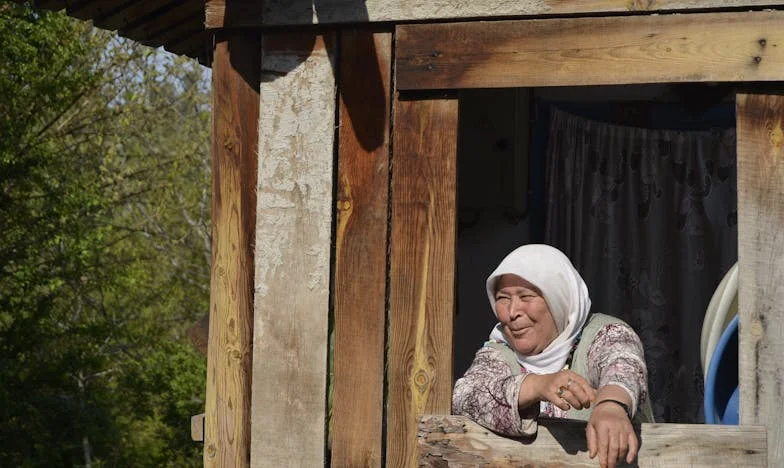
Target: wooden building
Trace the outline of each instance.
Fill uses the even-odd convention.
[[[784,421],[781,359],[784,355],[784,135],[784,99],[774,82],[784,82],[784,5],[761,0],[446,1],[384,0],[217,0],[197,1],[41,0],[42,8],[60,9],[143,42],[198,58],[213,68],[213,251],[204,460],[206,466],[473,466],[484,460],[494,466],[598,464],[587,458],[580,424],[543,425],[537,440],[524,444],[495,436],[449,414],[453,380],[452,327],[455,302],[458,107],[462,89],[513,88],[650,83],[747,82],[737,97],[741,426],[642,425],[639,466],[784,465]]]

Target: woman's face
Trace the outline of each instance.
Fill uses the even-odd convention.
[[[504,274],[498,281],[495,297],[495,304],[497,316],[503,327],[503,332],[509,343],[520,354],[529,356],[541,353],[559,334],[553,317],[540,291],[533,285],[521,277],[511,274]]]

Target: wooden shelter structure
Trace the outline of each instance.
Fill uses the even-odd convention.
[[[771,85],[784,77],[784,2],[753,0],[536,0],[419,1],[415,0],[225,0],[189,1],[53,0],[39,2],[43,8],[59,9],[150,44],[199,58],[213,68],[213,250],[204,459],[205,466],[446,466],[595,465],[587,457],[579,423],[544,425],[535,441],[509,441],[449,415],[452,383],[452,323],[455,306],[457,143],[459,91],[474,88],[697,82],[747,82],[737,100],[741,426],[642,425],[639,466],[715,466],[724,464],[784,466],[784,369],[784,162],[784,97]],[[330,368],[335,370],[329,399],[327,393]]]

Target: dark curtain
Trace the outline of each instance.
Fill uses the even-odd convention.
[[[715,289],[724,274],[737,260],[737,213],[735,128],[718,128],[679,130],[634,127],[589,119],[554,108],[549,110],[549,127],[544,164],[546,174],[544,188],[544,241],[561,249],[571,258],[587,282],[593,303],[593,310],[622,318],[635,328],[644,343],[654,413],[658,422],[703,423],[703,380],[700,362],[700,335],[706,308]]]

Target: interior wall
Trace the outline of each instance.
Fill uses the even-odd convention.
[[[454,324],[454,376],[459,378],[470,365],[475,353],[487,338],[495,322],[485,291],[486,278],[509,251],[520,245],[532,242],[530,217],[528,211],[529,195],[528,165],[530,91],[526,90],[504,89],[470,90],[460,94],[460,119],[458,157],[458,202],[459,206],[457,288],[457,313]]]
[[[459,378],[469,366],[476,352],[487,338],[495,322],[484,288],[486,278],[508,252],[523,244],[542,241],[544,225],[543,182],[543,161],[529,161],[530,133],[537,123],[534,103],[538,100],[586,103],[616,101],[659,102],[676,102],[697,106],[734,100],[734,96],[725,85],[700,84],[672,86],[660,84],[633,86],[599,86],[539,88],[526,90],[512,89],[468,90],[461,93],[460,124],[458,154],[458,210],[459,214],[458,245],[457,309],[454,325],[454,377]],[[634,115],[628,115],[630,126],[635,124]]]

